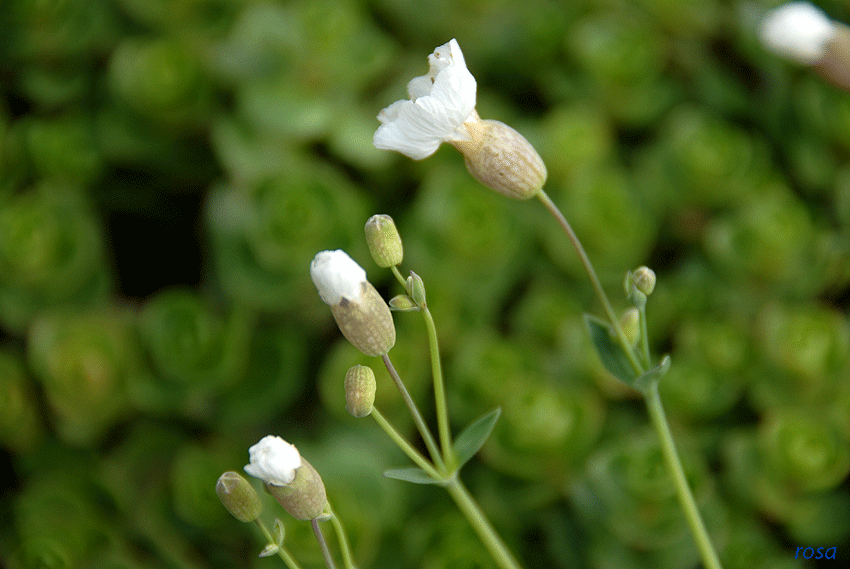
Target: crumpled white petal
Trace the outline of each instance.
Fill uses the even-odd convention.
[[[415,160],[422,159],[434,153],[442,142],[468,138],[462,126],[475,108],[477,83],[467,68],[457,40],[453,40],[437,48],[429,57],[430,68],[428,74],[415,78],[408,83],[408,90],[411,100],[398,101],[381,111],[378,116],[381,125],[374,135],[373,142],[376,148],[397,151]]]
[[[260,479],[268,484],[276,486],[286,486],[294,480],[296,471],[302,464],[300,455],[295,446],[288,443],[281,438],[276,436],[268,435],[249,448],[250,463],[243,468],[250,475]]]
[[[804,64],[813,64],[822,58],[829,42],[835,35],[835,24],[818,8],[807,2],[793,2],[773,10],[762,23],[761,32],[761,39],[766,46],[781,55]]]
[[[337,306],[343,298],[354,300],[360,297],[362,293],[362,284],[366,279],[366,272],[348,254],[341,250],[323,251],[315,256],[311,264],[310,271],[311,277],[323,301],[330,306]]]

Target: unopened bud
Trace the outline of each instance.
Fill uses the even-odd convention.
[[[654,271],[645,266],[641,266],[634,270],[631,275],[631,279],[636,289],[648,296],[653,293],[656,282],[656,276]]]
[[[373,370],[367,366],[357,365],[350,368],[346,374],[344,385],[347,411],[356,418],[360,418],[368,416],[372,411],[374,405],[376,390],[376,382]]]
[[[370,253],[378,266],[382,268],[387,268],[401,264],[403,257],[403,245],[395,224],[392,217],[381,214],[372,216],[365,225],[365,234]]]
[[[412,271],[410,271],[410,275],[407,280],[407,286],[408,292],[412,300],[418,307],[423,308],[426,306],[426,296],[424,283],[418,275]]]
[[[489,120],[468,121],[467,128],[472,140],[454,140],[450,141],[464,156],[467,168],[473,177],[486,186],[510,198],[524,200],[536,196],[546,182],[547,170],[541,158],[528,141],[514,129],[498,121]]]
[[[329,508],[323,481],[318,473],[307,460],[301,457],[301,465],[295,472],[295,479],[284,487],[271,484],[264,484],[266,489],[290,515],[299,520],[311,520],[323,517]]]
[[[368,356],[383,356],[394,346],[396,335],[391,313],[387,304],[374,287],[366,279],[365,271],[344,252],[339,250],[319,252],[311,265],[311,276],[323,301],[329,305],[339,328],[352,345]]]
[[[397,295],[390,300],[388,304],[392,310],[403,312],[419,311],[420,309],[408,295]]]
[[[640,312],[636,307],[631,307],[624,311],[620,319],[620,326],[626,339],[632,347],[636,346],[640,333]]]
[[[239,474],[233,471],[228,471],[221,475],[216,484],[216,492],[225,508],[237,519],[243,522],[250,522],[256,520],[260,515],[262,508],[259,496],[251,484]]]

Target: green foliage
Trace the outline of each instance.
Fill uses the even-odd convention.
[[[605,324],[586,313],[601,315],[571,247],[538,204],[507,201],[475,183],[452,148],[419,163],[371,147],[378,111],[404,96],[406,80],[425,73],[432,48],[456,36],[478,84],[478,112],[513,126],[537,147],[549,168],[548,192],[576,229],[619,313],[628,305],[618,292],[625,272],[646,263],[659,277],[647,306],[649,344],[673,362],[658,386],[701,508],[726,568],[806,567],[793,557],[797,546],[837,546],[840,557],[850,551],[850,323],[850,96],[761,48],[754,27],[773,1],[665,0],[435,0],[426,7],[414,0],[135,0],[49,1],[9,0],[0,4],[0,456],[12,480],[0,488],[0,565],[14,569],[271,567],[255,528],[229,518],[214,492],[217,476],[247,463],[247,447],[271,432],[298,444],[323,476],[332,504],[349,529],[358,568],[477,567],[490,563],[475,534],[432,486],[400,483],[380,476],[406,459],[365,420],[355,421],[344,412],[344,372],[355,363],[374,365],[377,379],[376,405],[405,436],[416,435],[387,373],[344,342],[309,279],[309,262],[320,249],[347,249],[387,300],[405,291],[369,259],[362,226],[373,213],[391,214],[404,243],[404,263],[425,281],[444,359],[451,424],[467,485],[527,567],[690,569],[697,558],[635,391],[611,376],[636,379]],[[427,400],[430,364],[420,313],[393,312],[399,336],[392,358],[416,402]],[[321,563],[310,528],[287,521],[285,545],[310,568]],[[850,21],[846,2],[817,1],[833,18]],[[262,492],[269,525],[277,504]],[[392,477],[421,481],[408,470]]]

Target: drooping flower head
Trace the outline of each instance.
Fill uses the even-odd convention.
[[[325,488],[321,477],[312,465],[302,457],[296,448],[279,437],[268,435],[249,448],[250,463],[243,468],[247,473],[262,480],[266,489],[290,515],[300,520],[309,520],[327,517],[329,510]]]
[[[457,41],[453,39],[435,50],[429,57],[430,68],[428,74],[409,81],[407,88],[410,100],[397,101],[379,113],[378,118],[381,123],[372,140],[376,148],[397,151],[415,160],[421,160],[433,154],[443,142],[469,138],[463,123],[472,115],[476,105],[476,81],[468,70],[462,53]]]
[[[310,271],[311,277],[323,301],[329,305],[339,328],[347,339],[364,354],[371,356],[383,356],[394,346],[396,335],[391,313],[387,304],[374,287],[368,281],[364,270],[342,250],[324,251],[317,254],[311,264]]]
[[[515,199],[527,199],[536,196],[545,183],[547,172],[542,160],[528,141],[514,129],[498,121],[482,120],[475,109],[476,99],[476,82],[467,68],[457,40],[453,39],[437,49],[429,56],[430,68],[428,75],[412,79],[407,86],[410,100],[397,101],[379,113],[378,118],[382,124],[375,133],[373,141],[376,148],[396,151],[418,161],[433,154],[443,142],[450,143],[463,154],[468,171],[484,185],[502,194]]]

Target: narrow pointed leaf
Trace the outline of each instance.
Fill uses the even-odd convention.
[[[621,347],[612,336],[612,332],[609,325],[595,316],[585,314],[584,318],[593,343],[601,362],[607,371],[626,384],[632,385],[637,376],[634,371],[627,356]]]
[[[278,545],[270,543],[260,552],[259,557],[263,558],[271,556],[277,553],[280,549]]]
[[[458,468],[460,468],[478,452],[490,435],[501,413],[501,409],[497,408],[477,419],[466,427],[456,438],[454,444],[454,449],[458,463]]]
[[[664,374],[669,370],[671,363],[669,355],[665,355],[657,366],[644,373],[634,381],[634,387],[644,393],[653,383],[657,383]]]
[[[386,477],[413,483],[418,484],[444,485],[445,481],[433,479],[424,471],[419,468],[413,467],[409,468],[393,469],[384,472],[384,476]]]

